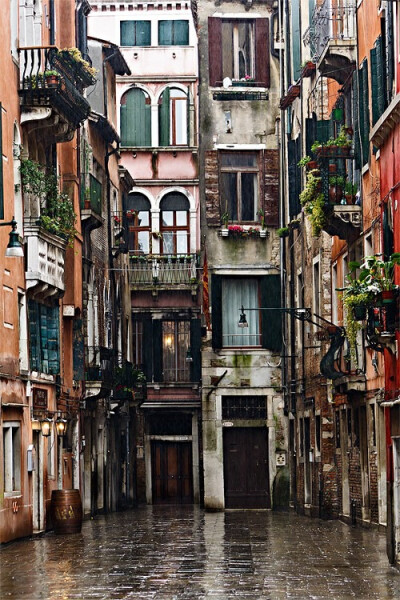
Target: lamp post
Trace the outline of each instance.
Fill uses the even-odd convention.
[[[0,227],[3,226],[10,226],[12,227],[11,231],[9,235],[9,242],[6,249],[5,254],[6,257],[22,257],[24,256],[23,252],[23,248],[20,241],[20,237],[17,231],[17,223],[13,217],[11,221],[4,222],[0,223]]]

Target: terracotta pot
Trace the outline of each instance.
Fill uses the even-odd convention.
[[[316,161],[309,161],[306,166],[307,168],[307,170],[313,170],[318,169],[318,162]]]
[[[383,290],[381,293],[381,297],[383,304],[388,304],[394,302],[394,290]]]
[[[329,165],[329,173],[336,173],[337,169],[337,165],[333,163],[332,163],[330,164]]]

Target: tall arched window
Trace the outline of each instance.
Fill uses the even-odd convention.
[[[189,211],[190,205],[188,199],[182,193],[176,192],[170,192],[161,201],[160,205],[161,217],[162,249],[163,254],[187,254],[189,251]]]
[[[149,201],[142,193],[130,193],[127,199],[124,216],[128,233],[128,247],[130,252],[148,254],[150,250],[151,213],[150,212],[151,206]]]
[[[188,94],[179,89],[167,87],[160,97],[159,104],[159,139],[160,146],[176,146],[188,144],[188,125],[189,121],[188,114],[189,105],[188,100]]]
[[[121,146],[151,146],[151,104],[149,94],[138,88],[133,88],[123,95],[121,102],[120,112],[121,130]]]

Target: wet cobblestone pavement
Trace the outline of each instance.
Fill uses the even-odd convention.
[[[42,537],[10,544],[0,549],[0,599],[65,600],[82,599],[86,600],[153,599],[157,600],[294,599],[379,599],[400,598],[400,573],[388,565],[385,552],[385,536],[377,531],[351,527],[336,521],[327,522],[289,514],[257,511],[217,513],[207,513],[196,507],[144,507],[132,511],[100,517],[83,523],[82,534],[60,536],[50,533]]]

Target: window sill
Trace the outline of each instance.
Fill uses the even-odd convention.
[[[12,492],[4,492],[4,498],[22,498],[22,492],[20,491],[16,491]]]
[[[269,237],[269,233],[266,229],[262,230],[253,228],[253,232],[251,227],[247,228],[242,228],[239,230],[233,230],[229,228],[223,228],[218,231],[218,234],[220,237],[234,239],[265,239]]]
[[[121,151],[125,151],[142,152],[140,153],[149,152],[185,152],[198,153],[198,147],[187,146],[181,145],[183,146],[155,146],[157,147],[149,146],[122,146],[121,144],[120,149]]]

